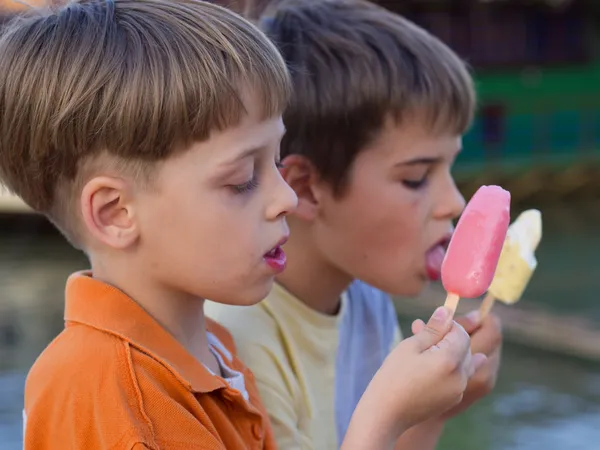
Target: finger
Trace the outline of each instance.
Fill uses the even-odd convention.
[[[502,331],[500,322],[497,317],[490,314],[482,321],[481,326],[471,335],[471,348],[473,353],[483,353],[489,356],[500,349],[502,344]]]
[[[471,363],[472,355],[470,351],[468,351],[465,356],[462,362],[461,367],[461,371],[467,375],[467,379],[469,379],[473,376],[474,372],[473,364]]]
[[[470,353],[470,337],[462,327],[454,321],[451,330],[437,345],[439,349],[448,353],[451,359],[462,363],[467,356],[467,353]]]
[[[422,328],[419,333],[415,334],[411,339],[413,341],[417,351],[422,352],[439,343],[447,334],[451,328],[453,323],[452,318],[452,311],[448,308],[442,306],[436,309],[425,327]]]
[[[465,315],[455,319],[457,323],[459,323],[465,330],[469,334],[471,334],[481,327],[482,323],[481,315],[477,309]]]
[[[494,352],[490,355],[486,355],[487,359],[486,365],[492,378],[497,379],[500,368],[501,356],[501,351],[499,350]]]
[[[480,353],[476,353],[471,356],[469,372],[468,373],[469,379],[475,375],[478,371],[484,367],[488,359],[484,354]]]
[[[424,322],[420,319],[417,319],[412,323],[411,328],[413,335],[417,334],[423,330],[426,326]]]

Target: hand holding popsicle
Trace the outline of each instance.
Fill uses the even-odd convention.
[[[448,294],[445,305],[454,312],[461,297],[468,298],[475,298],[484,294],[492,282],[505,239],[510,219],[510,193],[498,186],[481,186],[473,196],[467,205],[458,222],[454,233],[447,250],[442,266],[441,275],[442,283]]]
[[[495,274],[486,296],[480,308],[480,313],[482,320],[489,313],[496,299],[508,304],[516,303],[521,297],[537,266],[537,261],[535,257],[535,251],[541,239],[542,233],[542,222],[540,210],[530,209],[520,214],[516,220],[509,227]]]
[[[387,357],[371,381],[355,410],[341,448],[355,450],[393,448],[398,442],[398,438],[414,426],[430,419],[436,419],[457,405],[462,400],[469,381],[487,362],[486,356],[480,353],[471,353],[471,340],[464,328],[452,320],[451,313],[447,308],[438,307],[427,324],[419,320],[413,324],[414,335],[401,341]]]

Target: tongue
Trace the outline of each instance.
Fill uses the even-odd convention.
[[[438,245],[429,250],[426,255],[426,265],[427,271],[431,279],[436,280],[440,278],[441,269],[444,258],[446,252],[444,248],[440,245]]]

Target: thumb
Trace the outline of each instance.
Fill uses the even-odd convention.
[[[451,328],[452,322],[452,310],[442,306],[436,309],[428,322],[413,338],[416,344],[418,351],[422,352],[435,345],[442,340]]]

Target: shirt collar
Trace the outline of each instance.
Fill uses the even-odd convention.
[[[137,303],[123,292],[116,288],[92,277],[91,272],[77,272],[69,277],[66,288],[65,322],[79,323],[119,337],[163,364],[192,392],[209,392],[227,386],[223,380],[213,375],[198,361],[166,330]]]

